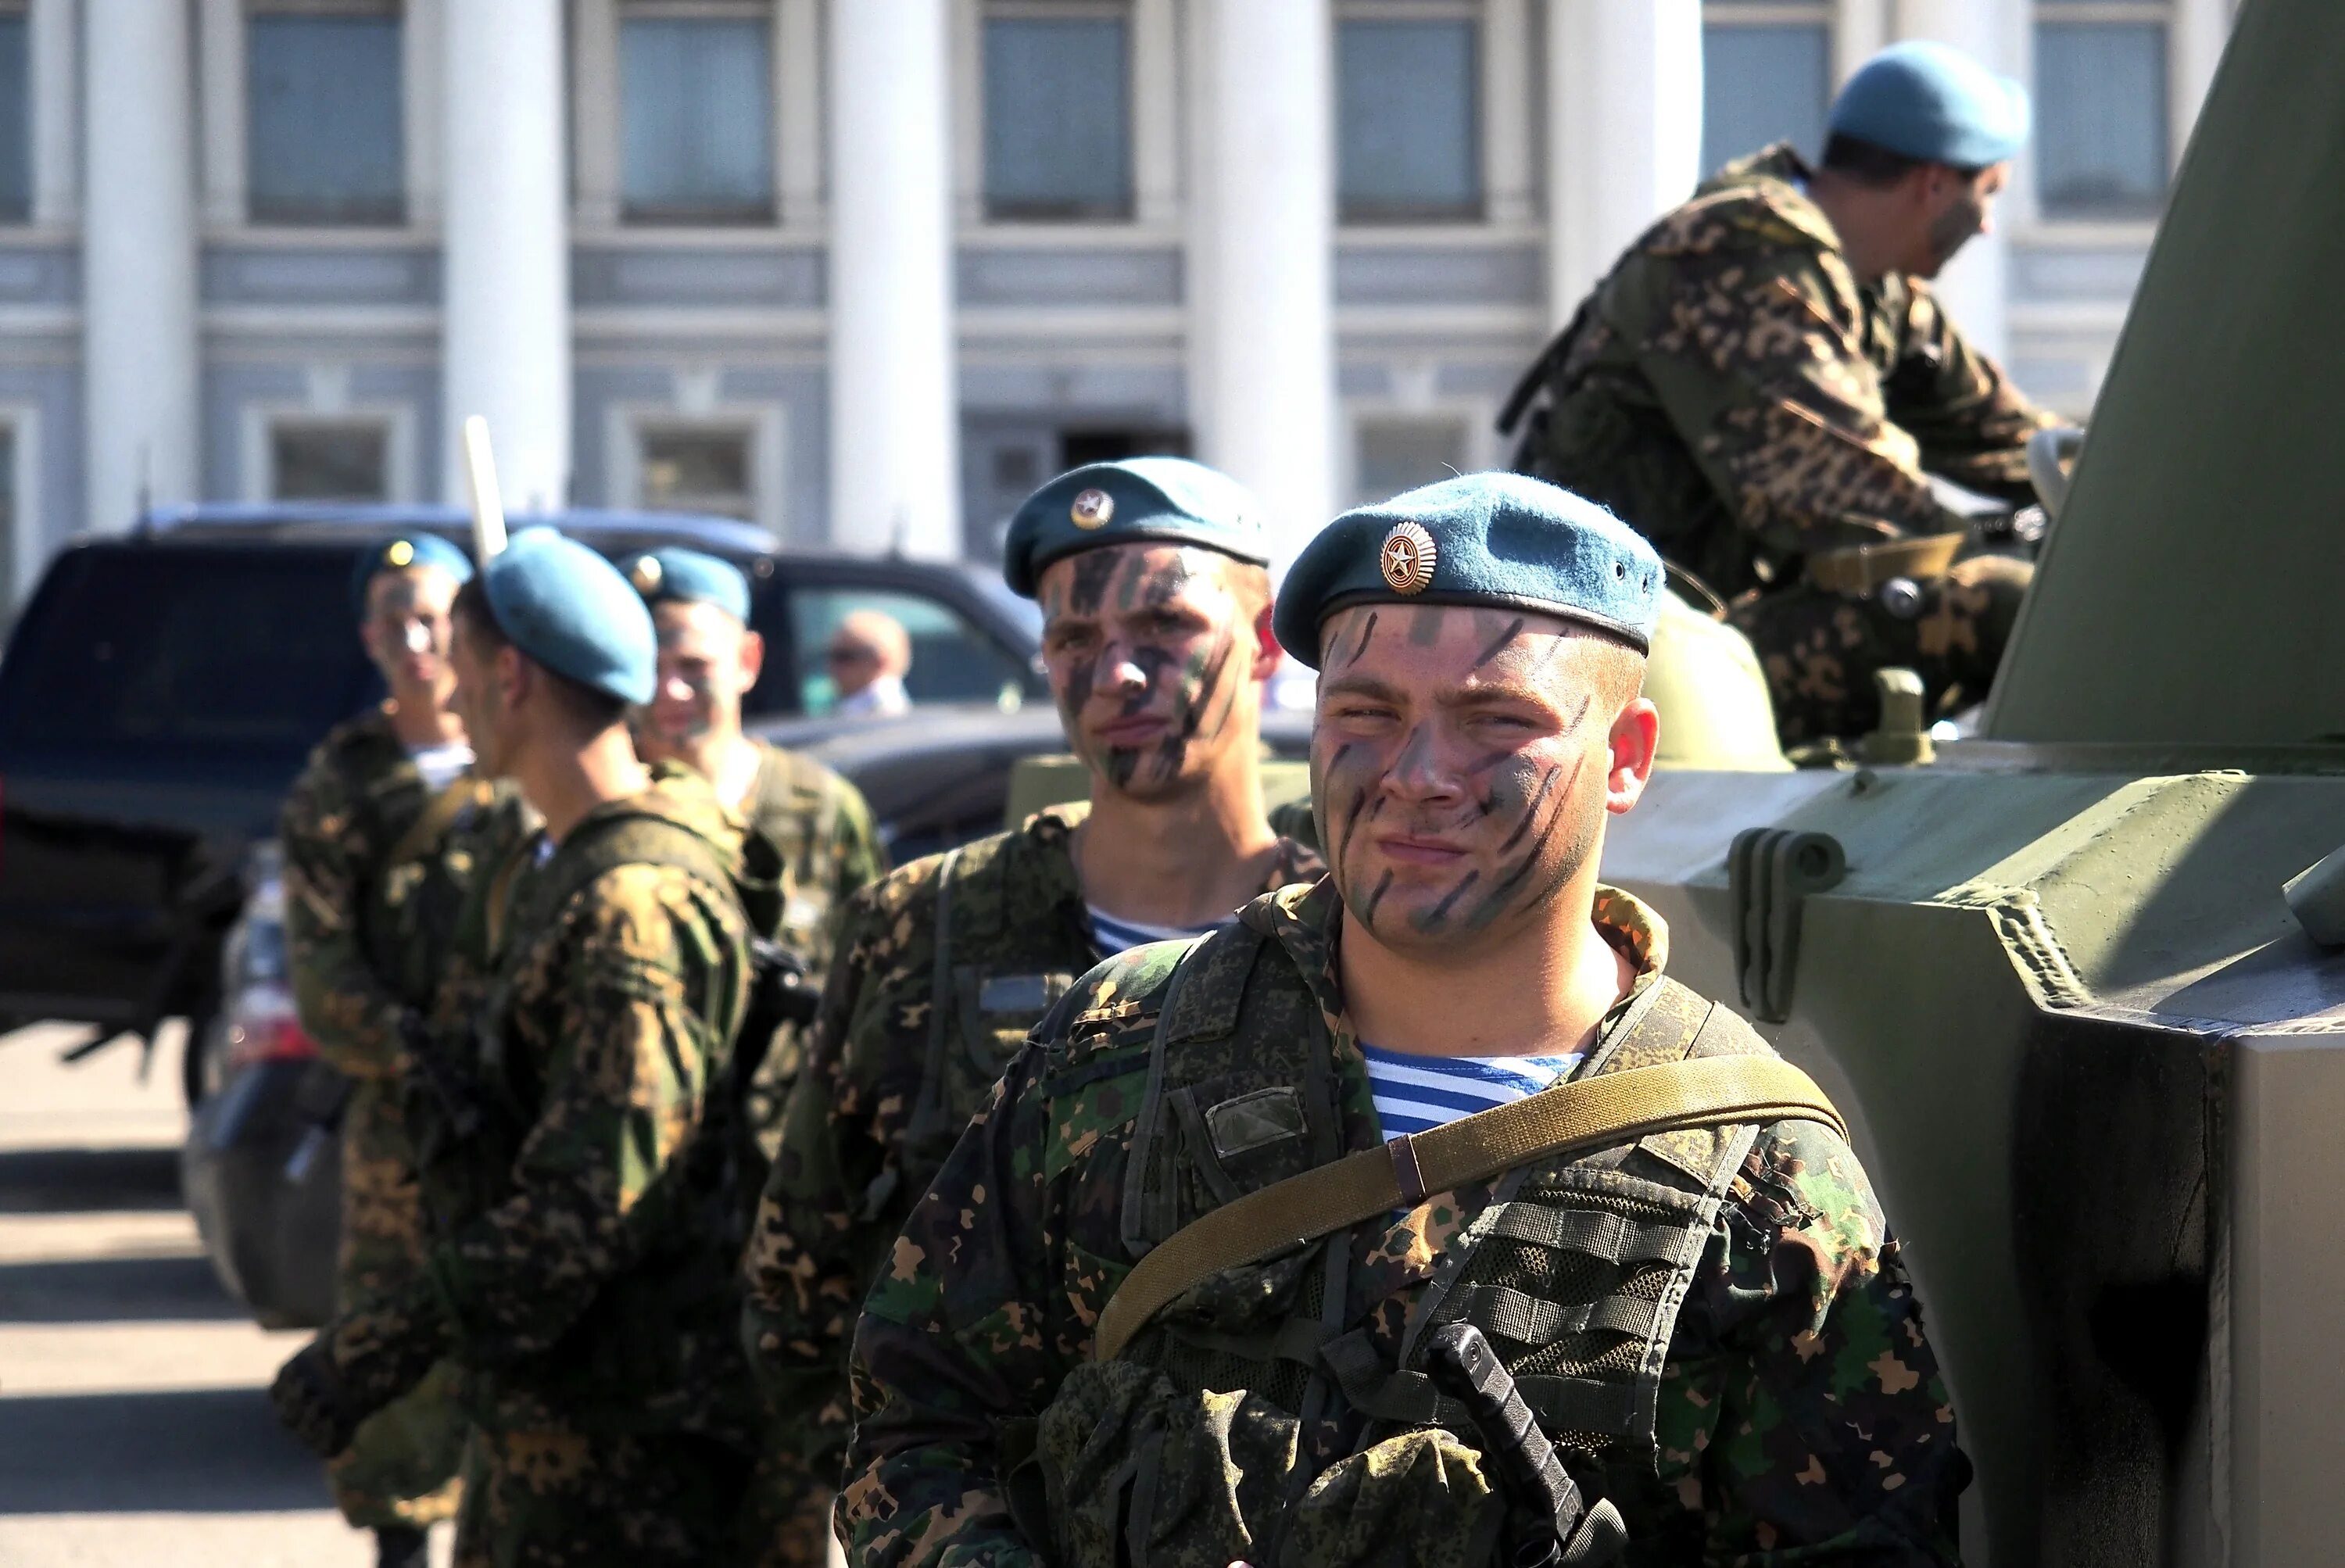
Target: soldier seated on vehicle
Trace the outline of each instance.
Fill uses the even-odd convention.
[[[1982,533],[2005,541],[1987,550],[1964,541],[1972,521],[1946,505],[1931,474],[2021,508],[2033,502],[2025,459],[2029,437],[2050,423],[1948,319],[1928,283],[1989,219],[2028,129],[2025,91],[1943,45],[1894,45],[1853,75],[1834,102],[1820,168],[1782,143],[1725,168],[1632,245],[1527,374],[1501,421],[1509,429],[1538,393],[1512,466],[1605,504],[1723,596],[1761,656],[1786,741],[1863,733],[1878,721],[1872,671],[1890,665],[1916,668],[1941,711],[1985,698],[2032,571],[2021,547],[2041,518],[1996,519]]]
[[[839,1515],[852,1561],[1193,1564],[1495,1563],[1543,1543],[1571,1562],[1695,1563],[1954,1562],[1954,1504],[1968,1471],[1898,1247],[1831,1107],[1741,1021],[1667,978],[1668,931],[1655,912],[1596,880],[1608,817],[1635,807],[1655,755],[1658,716],[1639,692],[1663,568],[1643,540],[1600,509],[1539,482],[1505,473],[1456,478],[1340,517],[1304,550],[1278,596],[1279,640],[1320,672],[1313,791],[1332,868],[1322,881],[1266,894],[1211,936],[1137,948],[1088,972],[1038,1027],[909,1217],[864,1306],[854,1340],[857,1427]],[[1804,1084],[1789,1097],[1694,1092],[1743,1074]],[[1518,1398],[1565,1456],[1550,1468],[1539,1433],[1483,1418]],[[1497,1349],[1463,1397],[1462,1326]],[[1539,1126],[1530,1144],[1490,1128]]]
[[[834,972],[748,1249],[745,1331],[753,1364],[777,1408],[797,1417],[790,1455],[800,1467],[799,1528],[775,1546],[787,1561],[817,1563],[848,1436],[847,1355],[855,1313],[906,1217],[1030,1027],[1085,969],[1133,944],[1210,928],[1258,892],[1316,872],[1316,859],[1274,832],[1263,813],[1259,722],[1264,690],[1282,657],[1269,626],[1268,549],[1259,504],[1223,474],[1177,458],[1147,458],[1081,467],[1050,482],[1022,504],[1008,534],[1007,585],[1042,605],[1044,657],[1068,741],[1091,775],[1090,800],[1043,811],[1018,829],[908,866],[849,901]]]

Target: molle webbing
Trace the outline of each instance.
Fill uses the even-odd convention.
[[[1484,1180],[1558,1154],[1605,1147],[1660,1133],[1798,1119],[1818,1121],[1845,1136],[1845,1124],[1826,1096],[1805,1073],[1769,1054],[1695,1055],[1579,1079],[1412,1136],[1406,1135],[1243,1196],[1190,1223],[1142,1257],[1102,1312],[1092,1349],[1095,1359],[1113,1359],[1160,1309],[1201,1280],[1421,1202],[1424,1196]],[[1619,1053],[1632,1060],[1641,1054],[1636,1033],[1650,1026],[1676,1035],[1661,1054],[1682,1056],[1687,1038],[1676,1010],[1648,1007],[1625,1028]],[[1598,1227],[1598,1217],[1572,1213],[1555,1217],[1558,1225]]]

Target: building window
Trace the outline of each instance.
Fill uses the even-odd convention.
[[[1478,28],[1470,15],[1394,18],[1339,17],[1336,33],[1338,201],[1340,218],[1348,222],[1471,220],[1481,216],[1483,199],[1478,101]]]
[[[256,0],[246,24],[249,209],[257,223],[387,224],[403,220],[404,202],[401,18],[390,4],[296,4],[294,0]]]
[[[1123,7],[1057,2],[1050,5],[996,5],[986,10],[982,36],[984,188],[987,215],[997,219],[1117,219],[1132,215],[1132,175],[1130,31]]]
[[[1355,423],[1354,503],[1358,504],[1383,501],[1408,490],[1466,472],[1468,466],[1467,427],[1463,418],[1376,416],[1363,416]]]
[[[29,90],[27,19],[24,5],[0,6],[0,222],[23,222],[30,216],[30,148],[31,105]]]
[[[745,428],[656,427],[641,433],[640,503],[646,510],[704,513],[751,520],[756,514],[752,433]]]
[[[2156,217],[2166,195],[2170,158],[2167,84],[2168,7],[2109,0],[2066,0],[2037,5],[2035,36],[2037,196],[2041,212],[2049,219],[2141,219]]]
[[[622,207],[626,220],[653,223],[764,222],[774,215],[771,4],[753,7],[720,6],[642,6],[623,16],[621,38]]]
[[[323,421],[283,421],[271,427],[269,437],[269,494],[273,500],[287,502],[372,503],[389,500],[389,430],[381,422]]]
[[[1709,0],[1704,8],[1703,49],[1704,86],[1702,168],[1705,175],[1775,142],[1790,140],[1803,157],[1812,160],[1821,154],[1832,87],[1830,7],[1821,4],[1771,4],[1759,0]]]

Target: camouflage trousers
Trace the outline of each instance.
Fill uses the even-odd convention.
[[[1910,614],[1896,614],[1894,596],[1859,597],[1831,593],[1804,583],[1736,601],[1728,619],[1750,637],[1765,670],[1782,739],[1787,747],[1828,738],[1862,736],[1878,726],[1879,706],[1873,674],[1883,667],[1913,668],[1924,682],[1926,712],[1934,719],[1985,699],[2033,572],[2032,565],[2005,556],[1983,555],[1956,563],[1944,577],[1920,585],[1920,599]]]
[[[467,1451],[463,1502],[458,1519],[455,1563],[459,1568],[639,1568],[756,1561],[743,1552],[745,1503],[750,1492],[751,1459],[733,1445],[691,1432],[587,1435],[567,1431],[481,1431]]]
[[[328,1466],[338,1509],[352,1526],[362,1529],[422,1525],[454,1517],[467,1422],[457,1399],[455,1369],[442,1363],[410,1392],[361,1424],[350,1449]],[[342,1145],[342,1207],[336,1291],[343,1308],[365,1302],[413,1278],[422,1266],[421,1208],[413,1154],[397,1094],[387,1084],[363,1080],[356,1085],[345,1109]]]

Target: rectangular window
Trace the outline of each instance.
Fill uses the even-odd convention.
[[[742,429],[671,428],[646,430],[641,437],[641,504],[646,510],[704,513],[749,519],[756,515],[755,470],[749,433]]]
[[[1712,1],[1705,9],[1703,37],[1704,103],[1702,167],[1704,176],[1778,141],[1791,141],[1804,158],[1813,160],[1821,154],[1832,85],[1830,22],[1825,6],[1811,5],[1759,5]]]
[[[1133,208],[1129,26],[1121,8],[1061,5],[1004,6],[989,11],[983,25],[984,200],[989,218],[1012,219],[1114,219],[1129,217]]]
[[[1348,222],[1472,220],[1480,217],[1483,200],[1478,99],[1478,31],[1470,16],[1452,19],[1340,19],[1337,24],[1338,202],[1340,218]]]
[[[774,209],[771,6],[746,15],[661,15],[652,11],[623,17],[621,37],[622,206],[626,220],[651,223],[741,223],[770,220]]]
[[[401,18],[393,6],[350,4],[300,6],[256,4],[246,25],[249,209],[255,222],[297,224],[392,224],[404,220],[404,195]]]
[[[281,422],[270,429],[270,496],[277,501],[381,502],[389,499],[389,433],[383,423],[368,422],[315,422],[306,420]]]
[[[30,217],[31,178],[30,174],[31,99],[29,88],[27,17],[22,5],[0,8],[0,222],[23,222]]]
[[[1388,416],[1378,415],[1358,418],[1355,427],[1354,498],[1356,504],[1377,502],[1464,472],[1468,465],[1467,431],[1463,419]]]
[[[2039,5],[2035,33],[2036,165],[2039,207],[2048,219],[2147,219],[2156,217],[2166,197],[2171,152],[2167,99],[2169,33],[2164,5],[2081,4]]]

